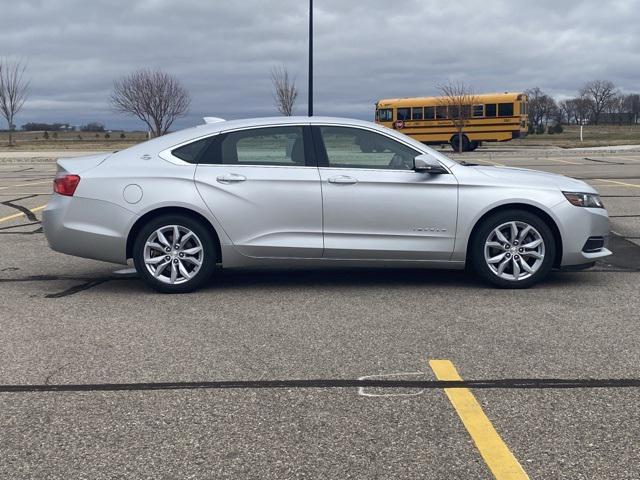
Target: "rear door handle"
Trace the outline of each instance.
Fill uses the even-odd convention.
[[[338,184],[350,185],[355,184],[359,181],[355,178],[348,176],[340,175],[342,176],[333,177],[329,178],[328,181],[329,183]]]
[[[230,173],[222,175],[216,177],[217,182],[225,184],[237,183],[242,182],[246,180],[246,177],[241,175]]]

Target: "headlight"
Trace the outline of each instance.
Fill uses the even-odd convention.
[[[575,206],[581,207],[596,208],[605,208],[598,194],[589,193],[569,192],[562,192],[568,201]]]

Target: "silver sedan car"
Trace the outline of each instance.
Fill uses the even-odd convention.
[[[586,268],[607,254],[608,216],[596,191],[586,183],[563,176],[524,169],[475,165],[457,162],[396,131],[367,122],[340,118],[281,117],[230,121],[210,119],[203,125],[173,133],[114,153],[59,160],[53,198],[44,211],[43,228],[51,248],[67,254],[123,264],[131,259],[143,280],[160,292],[188,292],[204,284],[220,268],[293,267],[414,267],[462,269],[468,264],[480,276],[498,287],[523,288],[542,280],[552,268]]]

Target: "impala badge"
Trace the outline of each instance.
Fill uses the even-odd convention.
[[[413,231],[420,232],[446,232],[447,230],[448,229],[444,228],[425,226],[427,227],[417,227],[413,228]]]

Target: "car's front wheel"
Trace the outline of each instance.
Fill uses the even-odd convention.
[[[530,212],[519,210],[510,210],[497,213],[486,219],[479,227],[471,241],[471,260],[475,271],[486,280],[497,286],[505,288],[526,288],[546,277],[553,266],[555,255],[555,241],[551,230],[544,220]]]
[[[163,215],[153,219],[144,226],[137,235],[133,249],[133,258],[136,269],[143,280],[155,290],[165,293],[187,293],[199,287],[210,278],[216,263],[216,254],[215,243],[208,229],[196,220],[186,216],[174,215]]]

